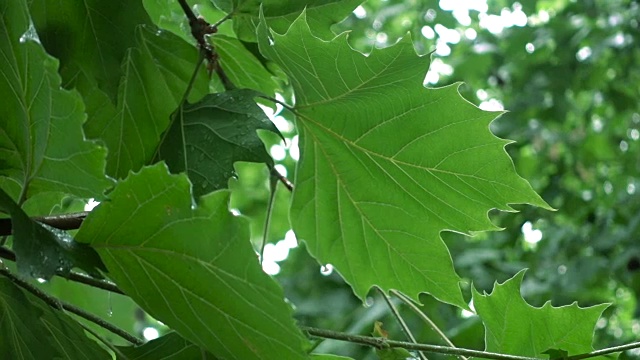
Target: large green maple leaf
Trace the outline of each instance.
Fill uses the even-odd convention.
[[[89,243],[98,251],[113,278],[122,290],[153,316],[166,324],[190,341],[220,358],[229,359],[304,359],[304,337],[293,321],[290,307],[285,303],[282,291],[276,282],[263,272],[249,241],[249,229],[246,219],[234,216],[228,210],[229,191],[220,191],[201,197],[195,206],[191,193],[191,184],[185,174],[170,175],[164,163],[145,168],[121,181],[109,195],[109,201],[105,201],[90,213],[77,234],[77,241]]]
[[[422,85],[430,58],[416,55],[409,36],[387,49],[376,49],[366,56],[350,48],[345,33],[328,42],[313,36],[303,14],[292,25],[285,35],[270,33],[263,22],[258,30],[260,48],[265,56],[279,64],[290,78],[296,97],[296,122],[300,135],[301,158],[298,165],[290,216],[296,236],[308,243],[310,252],[321,262],[333,264],[361,299],[374,284],[384,290],[397,289],[417,300],[419,292],[427,292],[445,302],[465,307],[449,252],[439,235],[444,230],[466,233],[496,229],[487,216],[489,209],[512,211],[508,203],[527,203],[548,207],[524,179],[518,176],[504,148],[508,141],[496,138],[488,129],[489,123],[499,114],[480,110],[460,96],[455,85],[437,89],[427,89]]]
[[[559,307],[553,307],[550,302],[545,303],[541,308],[536,308],[528,304],[522,297],[520,293],[520,288],[525,272],[524,269],[502,284],[496,284],[492,293],[482,295],[474,289],[473,294],[473,300],[476,311],[482,320],[486,331],[485,336],[486,351],[523,356],[544,357],[546,353],[567,352],[569,356],[586,353],[593,351],[592,343],[595,326],[602,313],[609,305],[603,304],[581,309],[575,302],[571,305]],[[598,359],[606,359],[610,357],[598,357]]]

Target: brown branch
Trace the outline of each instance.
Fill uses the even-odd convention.
[[[301,326],[300,328],[311,336],[349,342],[372,347],[379,349],[390,348],[403,348],[409,350],[414,350],[434,353],[454,355],[474,356],[480,358],[500,360],[543,360],[542,358],[538,358],[522,356],[503,354],[460,348],[456,348],[427,344],[419,344],[408,342],[384,339],[384,338],[349,334],[323,329]]]
[[[65,278],[69,280],[87,285],[104,290],[120,294],[125,295],[123,291],[119,289],[115,283],[105,280],[99,280],[84,274],[72,271],[67,274],[57,270],[56,275],[60,277]],[[4,247],[0,247],[0,258],[16,262],[16,256],[14,252]]]
[[[35,217],[31,219],[62,230],[69,230],[78,229],[88,214],[88,212],[80,212],[74,213],[56,215],[41,217]],[[0,236],[12,235],[12,224],[10,218],[0,219]]]
[[[144,341],[132,335],[120,328],[104,320],[103,319],[73,305],[60,300],[50,295],[33,285],[25,281],[13,274],[7,269],[3,267],[0,267],[0,274],[10,279],[13,283],[34,295],[42,300],[54,309],[67,311],[72,313],[98,325],[128,341],[136,345],[140,345],[144,344]]]
[[[270,169],[271,175],[272,176],[278,179],[288,190],[288,191],[292,192],[294,188],[294,184],[287,178],[278,171],[275,167],[271,167]]]

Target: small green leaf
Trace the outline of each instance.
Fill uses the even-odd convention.
[[[158,359],[169,360],[178,360],[215,359],[215,357],[192,343],[186,340],[176,333],[171,331],[171,333],[150,341],[140,346],[136,346],[118,347],[119,353],[116,354],[118,360],[154,360]]]
[[[268,25],[277,32],[283,34],[304,9],[307,14],[309,23],[315,35],[328,39],[335,37],[329,27],[345,18],[364,0],[306,0],[302,1],[274,0],[214,0],[214,4],[226,12],[233,12],[234,28],[239,40],[256,42],[256,29],[259,22],[259,15],[261,6]]]
[[[22,275],[49,280],[58,270],[66,274],[74,267],[79,267],[96,277],[101,277],[99,270],[106,270],[97,253],[89,246],[75,242],[70,235],[63,231],[31,220],[28,215],[0,188],[0,210],[10,214],[12,221],[13,243],[13,250],[15,251],[18,270]]]
[[[216,34],[210,37],[210,41],[214,44],[216,50],[220,57],[220,64],[228,77],[235,86],[239,88],[247,88],[256,90],[264,94],[274,97],[278,86],[274,79],[272,74],[266,70],[261,62],[248,50],[244,46],[238,39],[224,35]]]
[[[250,89],[240,89],[222,93],[210,94],[195,104],[187,104],[174,115],[176,118],[160,146],[156,160],[165,160],[173,174],[186,171],[193,185],[193,192],[196,197],[209,192],[227,187],[228,179],[234,175],[233,163],[237,161],[263,162],[272,166],[273,161],[265,149],[264,145],[256,133],[258,129],[267,130],[280,134],[275,126],[252,99],[259,94]]]
[[[159,143],[162,133],[169,127],[171,113],[176,109],[185,92],[198,60],[198,52],[194,47],[168,32],[158,32],[148,27],[141,27],[135,32],[136,46],[128,51],[123,64],[123,74],[116,108],[97,89],[92,92],[91,99],[95,112],[86,125],[87,135],[91,138],[101,139],[108,146],[107,173],[115,178],[124,178],[131,171],[136,171],[152,160]],[[202,66],[191,91],[191,99],[198,100],[208,91],[208,77],[205,70]]]
[[[560,349],[550,349],[543,352],[541,353],[544,354],[549,355],[549,359],[562,360],[563,360],[567,359],[569,355],[567,351]]]
[[[328,42],[313,36],[303,14],[289,29],[286,36],[270,33],[263,21],[258,29],[260,50],[286,72],[295,90],[296,102],[296,124],[300,134],[300,157],[291,207],[292,227],[299,239],[306,241],[310,252],[320,263],[331,263],[352,287],[356,295],[363,299],[374,284],[385,290],[396,289],[418,301],[418,293],[427,292],[442,301],[466,308],[449,252],[440,235],[443,230],[465,233],[498,229],[486,215],[492,209],[511,211],[510,203],[527,203],[548,207],[525,180],[518,176],[504,147],[509,142],[495,137],[487,128],[497,113],[482,111],[462,98],[454,86],[429,90],[422,85],[430,59],[417,55],[408,36],[389,48],[374,50],[368,57],[350,48],[345,33]]]
[[[36,360],[52,358],[63,355],[51,345],[52,340],[40,320],[43,313],[42,309],[35,308],[27,298],[20,288],[13,284],[8,278],[0,277],[0,333],[0,351],[4,358],[20,360]]]
[[[414,356],[407,350],[403,348],[394,348],[386,347],[388,348],[375,349],[376,355],[382,360],[399,360],[414,359]],[[377,320],[374,324],[373,336],[377,337],[381,337],[387,340],[388,335],[387,331],[383,329],[383,323]]]
[[[27,197],[41,192],[58,191],[82,197],[98,197],[110,183],[104,176],[106,150],[91,142],[85,141],[81,128],[85,118],[82,99],[77,92],[60,89],[61,80],[58,74],[58,60],[46,54],[31,23],[25,1],[0,1],[0,97],[2,104],[0,115],[0,176],[5,176],[18,185],[22,192],[19,202],[23,202]]]
[[[95,247],[105,262],[112,278],[117,282],[121,289],[154,317],[177,331],[188,340],[219,357],[227,359],[303,359],[306,341],[291,317],[291,310],[284,300],[282,290],[259,266],[257,257],[249,242],[249,233],[247,221],[228,212],[228,191],[218,191],[205,196],[195,205],[190,192],[191,185],[186,175],[170,175],[164,163],[146,167],[119,183],[109,195],[110,199],[92,211],[79,231],[77,239]]]
[[[553,307],[549,301],[539,309],[527,304],[520,294],[520,289],[525,269],[502,284],[496,284],[492,293],[483,295],[473,289],[473,301],[477,313],[483,321],[486,333],[485,338],[486,351],[525,356],[543,356],[550,349],[561,349],[563,353],[574,355],[593,351],[592,343],[596,323],[608,304],[603,304],[581,309],[576,303],[571,305],[559,307]],[[599,357],[595,359],[606,359],[606,357]]]

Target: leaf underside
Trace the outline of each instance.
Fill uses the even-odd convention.
[[[193,203],[189,181],[185,175],[170,175],[163,163],[142,169],[119,183],[110,195],[110,200],[99,205],[86,219],[77,236],[77,240],[91,244],[102,257],[112,277],[122,290],[153,316],[169,326],[190,341],[219,357],[227,359],[302,359],[305,340],[291,318],[291,310],[284,300],[282,290],[260,267],[249,241],[248,223],[242,218],[232,216],[228,210],[228,191],[218,191],[202,197],[196,207]]]
[[[473,300],[476,311],[482,320],[485,328],[485,339],[486,351],[523,356],[542,357],[546,354],[554,354],[567,353],[572,356],[593,351],[592,342],[596,324],[602,313],[608,307],[607,303],[585,308],[581,308],[575,303],[566,306],[554,307],[548,302],[538,309],[530,305],[521,297],[520,288],[526,270],[522,270],[512,278],[501,284],[496,284],[491,294],[481,294],[473,289]],[[597,359],[612,359],[607,357],[597,357]]]
[[[58,358],[87,360],[102,359],[111,359],[110,355],[106,352],[94,341],[88,338],[84,333],[84,329],[74,320],[67,315],[52,308],[34,295],[24,292],[7,278],[0,278],[0,329],[3,335],[0,340],[3,358],[20,360],[29,359],[33,360]]]
[[[253,100],[260,93],[247,89],[241,89],[214,94],[210,94],[197,103],[185,105],[179,109],[172,124],[159,148],[156,160],[165,160],[173,174],[186,171],[193,185],[193,192],[196,197],[220,189],[227,188],[228,179],[235,175],[233,164],[238,161],[262,162],[271,166],[273,162],[256,132],[257,129],[267,130],[279,134],[278,130]]]
[[[504,150],[507,141],[496,138],[487,128],[497,114],[480,110],[462,98],[454,86],[437,89],[424,89],[423,82],[429,61],[427,57],[417,56],[408,36],[387,49],[375,49],[368,57],[350,49],[344,33],[329,42],[313,36],[303,13],[284,36],[270,32],[263,21],[258,29],[260,50],[268,58],[276,62],[288,74],[297,98],[296,111],[301,151],[290,214],[293,229],[298,237],[308,243],[310,252],[320,263],[332,263],[362,300],[374,284],[385,290],[396,289],[418,300],[418,293],[427,292],[442,301],[466,308],[448,250],[439,235],[444,230],[466,233],[497,229],[488,219],[487,212],[492,209],[512,211],[508,203],[528,203],[549,208],[546,204],[515,171],[511,160]]]

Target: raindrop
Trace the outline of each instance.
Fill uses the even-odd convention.
[[[326,265],[321,266],[320,273],[325,276],[326,276],[330,275],[333,271],[334,267],[330,264],[326,264]]]
[[[107,297],[108,295],[108,304],[107,315],[110,317],[112,317],[113,313],[111,297],[111,292],[108,292]]]
[[[40,41],[34,26],[30,21],[29,27],[21,36],[19,39],[20,44],[21,43],[25,43],[28,41],[34,41],[38,43],[40,43]]]

